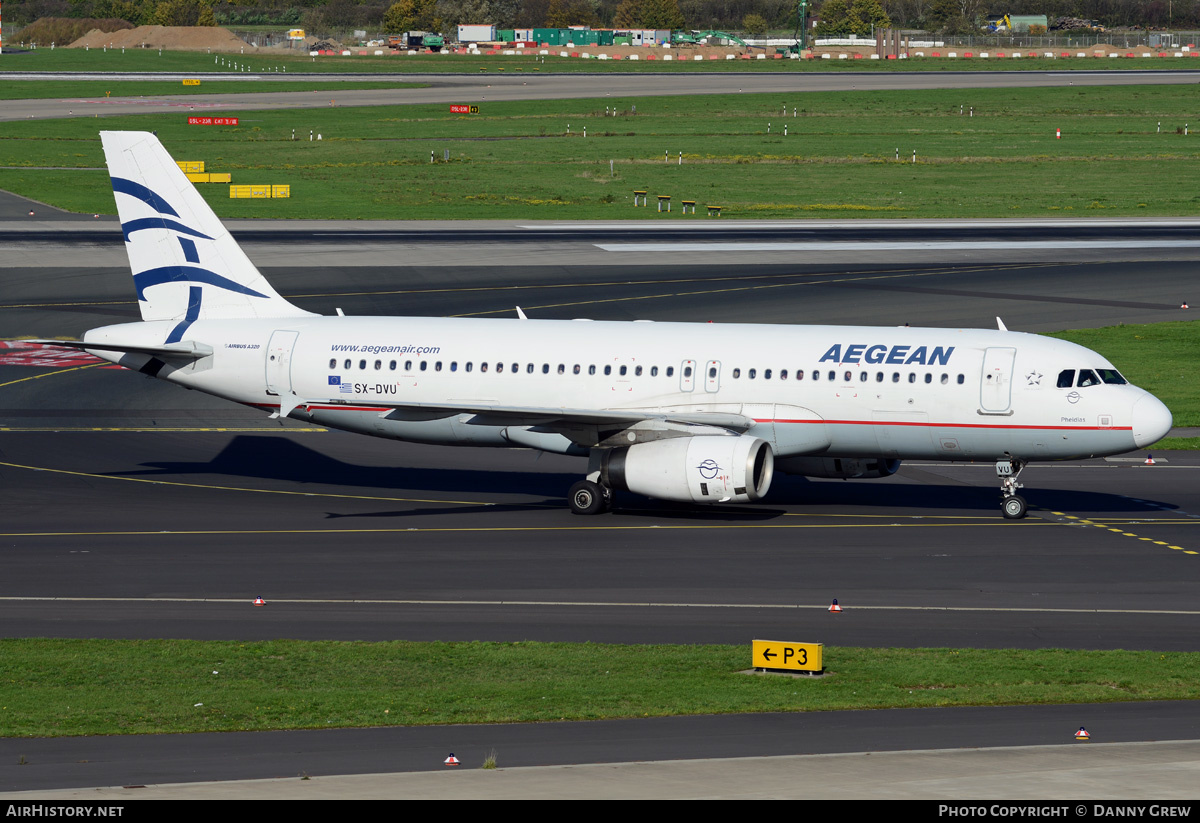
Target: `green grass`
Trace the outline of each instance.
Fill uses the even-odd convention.
[[[247,45],[245,54],[224,54],[227,59],[246,62],[251,72],[275,71],[325,73],[393,72],[410,74],[433,73],[641,73],[910,72],[1017,71],[1176,70],[1194,68],[1192,59],[1161,58],[1143,59],[1074,58],[1064,59],[1015,59],[915,58],[903,60],[838,59],[692,60],[693,52],[686,49],[647,49],[638,61],[587,59],[557,56],[560,51],[596,54],[612,51],[604,47],[550,47],[544,61],[535,53],[523,55],[373,55],[375,48],[367,48],[368,55],[311,57],[298,49],[295,54],[258,51]],[[6,53],[0,61],[0,71],[116,71],[209,72],[229,71],[216,62],[212,53],[146,49],[52,49],[43,47],[21,54]],[[1011,53],[1009,47],[958,49],[958,53],[983,51]],[[1090,52],[1090,48],[1055,48],[1050,51]],[[664,52],[674,55],[674,61],[663,61]],[[652,53],[659,59],[648,60]],[[20,44],[8,43],[10,49]]]
[[[286,82],[264,81],[260,82],[201,78],[201,85],[183,85],[181,81],[116,81],[104,79],[72,80],[51,80],[8,82],[0,84],[0,100],[76,98],[106,98],[176,96],[184,97],[234,93],[272,93],[324,91],[335,92],[352,89],[396,89],[425,87],[426,84],[393,82],[350,81],[290,81]]]
[[[1155,395],[1171,409],[1176,427],[1200,426],[1200,381],[1196,380],[1195,368],[1200,359],[1200,321],[1177,321],[1142,325],[1132,324],[1101,328],[1063,331],[1046,335],[1076,343],[1098,352],[1119,368],[1122,374],[1133,383]],[[1180,443],[1169,445],[1163,440],[1156,448],[1196,448],[1196,438],[1180,439]]]
[[[212,171],[232,171],[235,183],[290,183],[292,198],[284,201],[230,201],[225,186],[200,187],[221,217],[433,219],[704,219],[706,204],[721,205],[727,218],[833,217],[1175,216],[1200,214],[1200,135],[1181,133],[1194,116],[1194,95],[1189,86],[843,92],[482,103],[479,115],[451,115],[448,105],[222,112],[242,119],[238,127],[188,127],[184,113],[0,124],[0,167],[0,187],[83,213],[114,211],[109,184],[102,173],[36,169],[40,167],[102,168],[98,129],[155,129],[176,159],[204,159]],[[697,218],[631,208],[634,188],[699,202]],[[304,137],[311,128],[323,141],[289,141],[293,129]],[[958,114],[962,105],[975,106],[975,117]],[[1145,180],[1170,180],[1172,185],[1147,187]]]
[[[545,721],[724,713],[1190,699],[1200,696],[1200,654],[1117,651],[896,649],[826,648],[827,677],[814,680],[740,675],[750,664],[749,640],[745,646],[622,646],[560,643],[240,642],[21,639],[0,641],[0,734],[12,737]]]

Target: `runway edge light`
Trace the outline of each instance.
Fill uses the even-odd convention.
[[[457,759],[453,753],[450,753],[449,757],[444,761],[444,765],[449,766],[456,766],[460,765],[460,761]]]
[[[1086,741],[1090,740],[1090,735],[1082,725],[1075,734],[1075,739],[1078,740]]]
[[[256,606],[265,606],[265,600],[260,596],[255,598],[253,605]]]
[[[834,613],[839,613],[843,611],[842,607],[838,603],[838,599],[834,598],[831,605],[828,610],[829,612]]]

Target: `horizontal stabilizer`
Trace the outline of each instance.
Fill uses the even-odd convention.
[[[214,352],[210,346],[189,341],[159,346],[128,345],[74,341],[34,339],[21,342],[88,351],[110,351],[142,354],[160,357],[178,357],[197,359],[210,355]]]

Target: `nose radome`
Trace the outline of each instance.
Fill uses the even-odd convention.
[[[1132,414],[1132,432],[1135,445],[1140,448],[1150,445],[1167,435],[1172,426],[1172,416],[1170,411],[1162,402],[1152,395],[1145,395],[1135,403]]]

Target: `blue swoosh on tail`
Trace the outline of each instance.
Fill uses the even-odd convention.
[[[176,217],[180,216],[167,201],[145,186],[134,181],[123,178],[111,177],[114,192],[124,193],[142,201],[161,214],[169,214]]]
[[[144,291],[151,286],[172,282],[193,282],[204,283],[237,293],[266,299],[265,295],[209,270],[200,268],[174,265],[152,269],[133,275],[138,299],[145,301]]]

